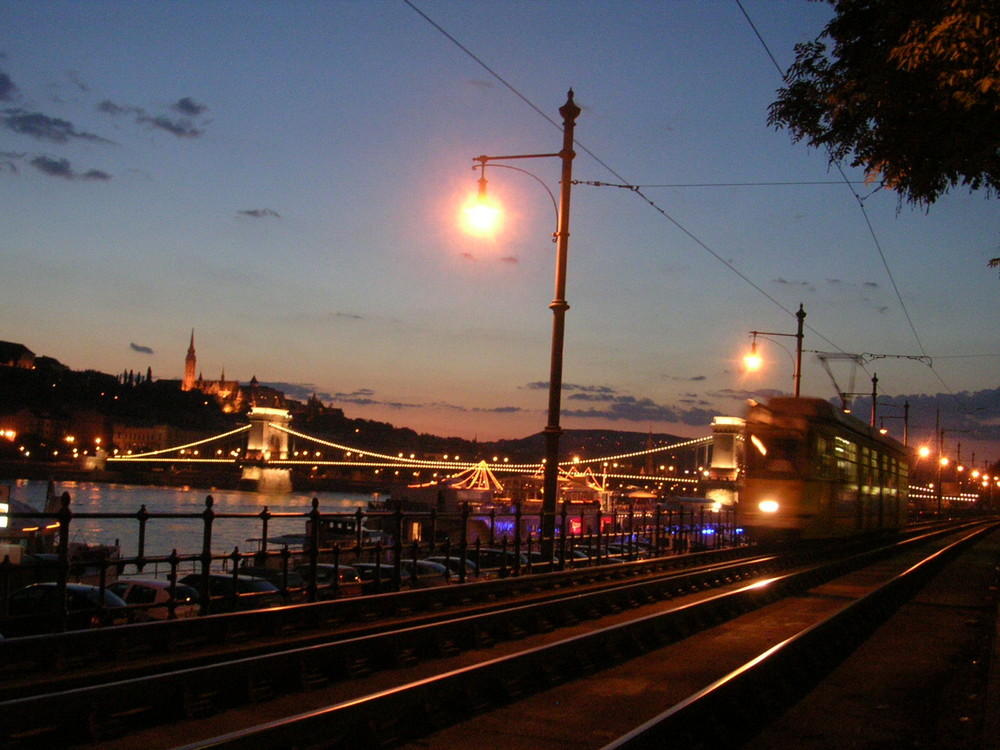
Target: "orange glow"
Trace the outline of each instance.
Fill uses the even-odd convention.
[[[485,196],[478,196],[467,201],[462,210],[462,226],[465,231],[476,236],[485,237],[493,236],[499,229],[502,222],[502,212],[497,204]]]
[[[920,446],[918,453],[920,457],[925,458],[929,456],[931,451],[929,447],[925,446]]]

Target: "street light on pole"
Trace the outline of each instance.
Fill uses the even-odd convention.
[[[565,314],[569,307],[565,298],[570,216],[570,194],[572,182],[572,164],[575,154],[573,148],[575,122],[582,110],[574,103],[574,94],[570,88],[565,104],[558,110],[563,119],[563,144],[559,153],[473,157],[482,171],[479,183],[479,198],[484,203],[486,198],[485,168],[488,162],[522,159],[559,157],[562,163],[557,227],[555,235],[557,246],[554,299],[549,306],[553,313],[548,405],[548,419],[544,431],[546,446],[543,487],[541,530],[541,552],[546,562],[553,559],[553,549],[559,474],[559,442],[562,431],[560,423]]]
[[[803,330],[806,314],[801,303],[796,313],[797,321],[797,330],[795,334],[751,330],[752,337],[751,350],[744,360],[749,370],[757,370],[761,365],[762,359],[757,353],[757,347],[756,340],[757,336],[787,336],[796,338],[796,352],[793,377],[795,398],[800,398],[801,371],[802,347],[804,334]]]

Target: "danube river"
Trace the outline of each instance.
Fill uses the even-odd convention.
[[[145,556],[169,555],[175,548],[180,555],[200,553],[204,524],[200,515],[205,509],[206,496],[211,495],[214,501],[213,510],[216,514],[242,514],[248,516],[259,514],[265,507],[273,514],[296,514],[289,518],[273,518],[269,521],[268,536],[305,533],[305,515],[311,508],[312,498],[317,497],[322,513],[345,513],[368,507],[369,502],[379,498],[370,494],[329,492],[276,494],[84,482],[56,482],[56,496],[68,491],[71,499],[70,508],[74,514],[70,527],[70,541],[91,544],[113,544],[118,541],[123,557],[134,556],[138,550],[138,522],[135,518],[127,519],[85,518],[88,513],[135,514],[144,504],[148,513],[191,514],[193,518],[150,519],[146,524]],[[261,537],[261,522],[259,518],[215,518],[212,527],[212,554],[228,554],[238,547],[242,553],[256,551],[258,542],[247,542]],[[11,497],[26,503],[37,510],[44,510],[47,486],[46,481],[28,480],[1,481],[11,487]]]

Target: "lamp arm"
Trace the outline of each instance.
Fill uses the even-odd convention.
[[[551,200],[558,228],[558,204],[553,192],[543,180],[531,172],[521,168],[509,165],[501,164],[490,164],[494,168],[504,168],[520,172],[532,178],[544,188]],[[481,163],[472,166],[472,170],[482,169],[480,181],[481,192],[485,193],[485,172],[486,162],[482,159],[507,158],[514,158],[512,157],[478,157],[474,160]],[[553,235],[553,241],[557,240],[555,232]],[[546,156],[554,156],[552,155],[543,155]]]

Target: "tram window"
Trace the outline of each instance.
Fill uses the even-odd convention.
[[[785,438],[772,440],[770,444],[770,449],[765,459],[765,465],[769,471],[795,471],[803,446],[801,440]]]

